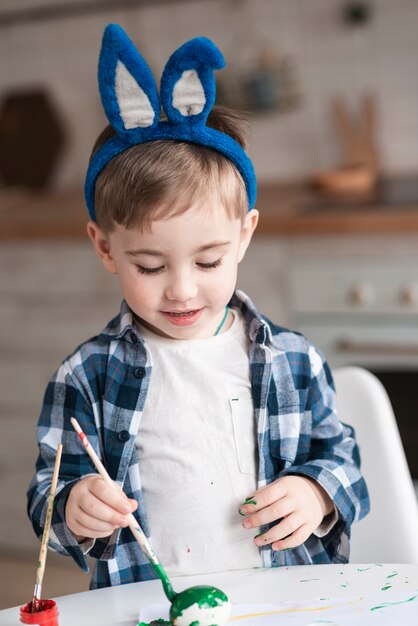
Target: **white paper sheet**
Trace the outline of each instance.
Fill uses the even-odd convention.
[[[396,626],[418,626],[418,591],[410,593],[403,592],[381,593],[370,596],[316,600],[304,602],[284,602],[273,604],[240,604],[232,606],[232,614],[227,624],[231,626],[319,626],[325,625],[332,626]],[[159,618],[168,619],[169,604],[144,606],[140,611],[140,621],[148,623]]]

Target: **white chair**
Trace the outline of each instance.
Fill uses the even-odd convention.
[[[360,448],[362,471],[368,486],[371,503],[370,515],[352,526],[352,536],[350,561],[356,563],[384,562],[389,563],[418,563],[418,504],[393,410],[387,394],[381,382],[371,373],[363,368],[348,366],[333,371],[337,393],[337,404],[339,420],[354,427]],[[411,404],[413,409],[416,398],[411,389]]]

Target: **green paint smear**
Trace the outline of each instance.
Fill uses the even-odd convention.
[[[248,504],[252,504],[255,505],[258,503],[253,499],[254,497],[255,496],[251,496],[245,499],[245,501],[239,506],[244,506]],[[240,515],[245,516],[246,514],[240,507],[238,511]]]
[[[418,596],[414,596],[404,601],[393,602],[383,603],[385,604],[375,606],[370,609],[370,611],[374,611],[390,607],[395,605],[399,605],[411,602],[415,600]]]
[[[301,582],[307,582],[321,580],[318,578],[312,578],[310,579],[305,579],[299,581]]]
[[[387,590],[391,588],[393,586],[391,585],[387,585],[383,587],[382,586],[381,590]]]
[[[398,575],[398,572],[394,572],[391,574],[387,575],[387,578],[392,578]]]
[[[174,598],[170,610],[170,618],[172,621],[181,615],[188,608],[194,604],[196,604],[201,608],[212,608],[220,606],[226,602],[228,602],[228,598],[224,592],[212,586],[200,585],[202,586],[195,586],[178,593]]]
[[[151,561],[151,564],[155,572],[160,579],[161,580],[166,597],[172,602],[176,594],[168,577],[161,564],[156,564]]]

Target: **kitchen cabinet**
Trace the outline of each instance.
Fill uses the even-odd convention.
[[[318,236],[255,235],[240,268],[238,285],[252,297],[260,310],[278,324],[302,330],[309,330],[318,337],[322,325],[326,333],[332,325],[362,324],[373,326],[385,323],[390,326],[398,325],[406,329],[415,323],[418,318],[418,233],[407,235]],[[346,359],[342,358],[334,363],[339,366]]]
[[[289,243],[288,255],[289,319],[291,326],[301,331],[322,350],[331,366],[357,365],[374,372],[384,385],[392,403],[412,476],[418,481],[418,413],[414,391],[418,382],[418,234],[406,235],[326,238],[312,237],[308,239],[300,238]]]
[[[418,235],[396,235],[392,236],[375,236],[326,238],[316,237],[294,239],[289,245],[288,251],[289,321],[304,332],[325,351],[332,365],[339,366],[350,362],[376,364],[387,363],[389,356],[392,361],[413,365],[418,361]]]

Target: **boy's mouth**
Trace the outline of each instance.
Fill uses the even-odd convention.
[[[204,308],[196,309],[181,311],[162,311],[163,315],[173,324],[177,326],[187,326],[195,323],[200,316]]]

